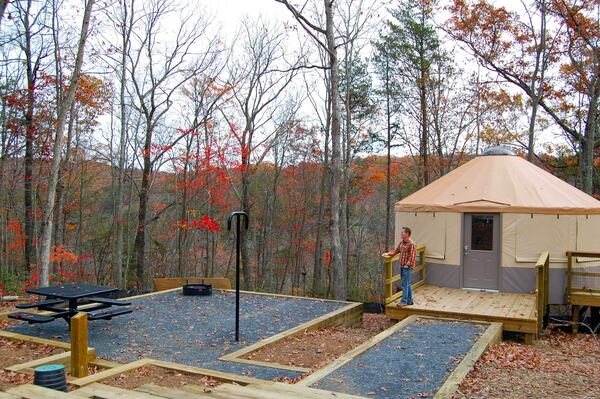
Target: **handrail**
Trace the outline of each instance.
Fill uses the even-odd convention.
[[[573,259],[578,257],[589,258],[600,258],[600,253],[596,252],[572,251],[566,252],[568,260],[567,263],[567,271],[566,292],[567,302],[571,304],[571,298],[573,294],[580,293],[600,293],[600,290],[596,290],[588,287],[573,287],[573,276],[594,277],[600,277],[600,273],[596,272],[582,271],[574,271],[573,263]]]
[[[567,303],[571,304],[572,308],[573,332],[577,334],[580,314],[579,310],[581,306],[593,306],[597,304],[595,295],[600,294],[600,290],[584,286],[573,287],[573,276],[592,277],[600,277],[600,273],[587,271],[574,271],[574,263],[573,259],[577,260],[577,257],[590,258],[600,258],[600,253],[596,252],[576,251],[569,251],[566,253],[568,258],[567,267],[566,293]]]
[[[399,260],[399,254],[391,257],[384,257],[385,272],[384,287],[384,304],[386,305],[394,301],[402,296],[402,292],[401,290],[395,294],[393,292],[393,283],[400,280],[400,274],[393,275],[393,262]],[[418,259],[418,265],[413,270],[413,272],[419,272],[420,276],[418,281],[411,285],[413,289],[415,289],[425,284],[426,271],[425,266],[425,246],[418,246],[416,250]]]
[[[549,259],[550,261],[549,251],[545,251],[540,256],[535,264],[536,274],[536,284],[537,306],[537,321],[538,329],[537,334],[540,335],[547,320],[546,318],[549,299]]]

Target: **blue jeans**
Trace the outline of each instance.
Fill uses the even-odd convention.
[[[411,283],[412,269],[407,267],[401,267],[401,281],[402,297],[401,301],[405,304],[413,302],[413,295]]]

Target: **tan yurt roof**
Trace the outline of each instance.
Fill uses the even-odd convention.
[[[600,201],[576,188],[550,173],[515,155],[488,155],[477,157],[395,204],[397,211],[430,212],[434,211],[467,212],[530,213],[545,214],[600,214]]]

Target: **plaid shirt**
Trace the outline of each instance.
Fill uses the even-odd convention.
[[[402,267],[407,266],[411,268],[415,267],[416,261],[416,243],[409,238],[406,242],[403,240],[401,241],[395,250],[395,254],[399,254],[399,262]]]

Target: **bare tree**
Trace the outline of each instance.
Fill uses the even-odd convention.
[[[330,69],[330,76],[331,84],[329,88],[331,101],[331,136],[332,140],[331,175],[331,259],[333,267],[334,295],[336,299],[347,299],[347,271],[342,259],[342,252],[340,236],[340,187],[341,167],[340,146],[341,130],[340,126],[339,65],[334,25],[334,0],[324,0],[325,20],[325,27],[320,26],[311,21],[306,17],[289,0],[274,0],[278,2],[284,4],[307,34],[322,48],[329,54],[328,65]]]
[[[278,130],[273,124],[273,117],[282,94],[297,73],[297,62],[290,63],[286,60],[285,43],[286,35],[261,21],[256,23],[245,21],[242,29],[243,51],[235,68],[231,75],[239,82],[234,89],[234,96],[243,119],[241,131],[234,131],[241,153],[241,182],[238,194],[242,210],[251,213],[251,199],[249,191],[251,178],[255,168],[267,155],[269,143]],[[245,288],[250,289],[253,285],[248,244],[248,232],[242,228],[241,245],[242,274]]]
[[[40,258],[40,285],[47,286],[49,282],[49,264],[52,233],[53,216],[55,201],[57,183],[62,153],[63,137],[68,115],[75,98],[77,87],[79,82],[85,46],[88,35],[90,21],[94,0],[88,0],[85,7],[75,63],[67,92],[64,98],[61,102],[57,103],[58,112],[56,126],[56,134],[54,141],[48,186],[44,217],[42,227],[42,232]]]
[[[142,149],[142,172],[139,192],[138,225],[135,239],[136,263],[136,275],[138,283],[142,288],[148,286],[145,271],[146,229],[149,222],[159,219],[159,213],[148,219],[152,173],[167,151],[185,137],[185,133],[176,135],[161,146],[155,148],[154,135],[168,111],[174,103],[176,95],[181,87],[198,73],[199,69],[204,63],[194,57],[195,51],[194,46],[201,46],[201,39],[207,36],[208,20],[186,10],[178,10],[173,1],[154,0],[144,5],[141,21],[142,25],[141,32],[135,32],[137,46],[132,43],[132,47],[128,54],[131,81],[136,98],[135,108],[142,114],[144,122],[144,133]],[[181,20],[174,34],[174,42],[159,51],[165,31],[166,18],[173,14],[179,14]],[[218,43],[216,39],[208,39],[199,57],[205,59],[213,57]]]

